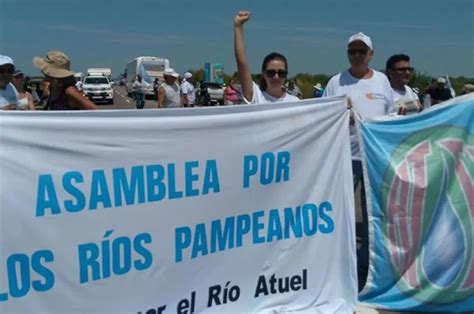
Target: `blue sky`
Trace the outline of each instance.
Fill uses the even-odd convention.
[[[49,50],[62,50],[71,57],[73,71],[84,71],[89,67],[111,67],[114,75],[123,71],[128,60],[141,55],[167,57],[177,72],[201,68],[205,62],[223,63],[226,74],[236,70],[233,52],[233,18],[239,9],[247,9],[252,12],[251,21],[246,24],[245,33],[248,58],[253,72],[257,73],[265,55],[273,51],[283,53],[289,61],[290,77],[299,72],[334,74],[347,68],[346,45],[348,37],[355,32],[362,31],[372,37],[376,54],[370,66],[376,69],[384,69],[385,61],[390,55],[403,52],[411,56],[413,67],[431,76],[445,75],[474,77],[474,0],[342,0],[336,1],[326,0],[135,0],[0,0],[0,53],[11,56],[19,67],[32,76],[40,73],[33,67],[31,59],[35,56],[43,56]]]

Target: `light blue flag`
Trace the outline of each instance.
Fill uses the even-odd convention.
[[[359,296],[360,301],[375,307],[388,309],[427,312],[449,312],[474,311],[474,93],[450,101],[413,116],[358,123],[359,136],[362,141],[362,153],[366,182],[369,223],[369,273],[366,286]]]

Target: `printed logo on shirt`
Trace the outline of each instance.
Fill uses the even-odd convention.
[[[365,95],[367,99],[372,100],[378,99],[382,99],[385,100],[386,98],[386,96],[382,94],[376,93],[366,93]]]

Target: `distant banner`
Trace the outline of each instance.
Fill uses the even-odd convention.
[[[0,112],[0,313],[122,313],[279,312],[354,313],[357,296],[354,219],[348,125],[349,117],[344,98],[337,97],[296,103],[223,107],[133,111],[57,112]]]
[[[366,183],[369,211],[370,264],[367,285],[358,300],[386,309],[427,312],[457,312],[474,310],[474,93],[434,107],[418,115],[388,121],[366,122],[360,124],[360,134],[363,140],[364,152],[363,161],[368,179]]]

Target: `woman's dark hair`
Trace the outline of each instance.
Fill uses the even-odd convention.
[[[262,91],[265,91],[267,87],[266,84],[263,74],[265,71],[269,62],[275,60],[279,60],[285,63],[285,70],[288,71],[288,65],[287,60],[283,55],[276,52],[272,52],[265,57],[262,63],[261,71],[262,73],[259,86]]]
[[[49,86],[50,95],[49,97],[50,101],[55,101],[64,93],[66,89],[72,86],[75,86],[76,82],[75,77],[72,75],[67,77],[61,78],[53,78],[50,83]]]

